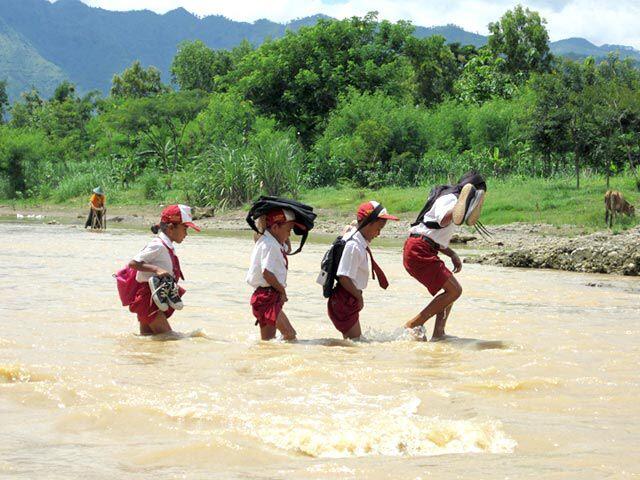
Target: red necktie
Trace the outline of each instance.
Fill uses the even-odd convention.
[[[372,252],[368,246],[366,249],[370,257],[372,266],[372,278],[376,280],[376,277],[381,288],[387,289],[389,285],[387,278],[383,271],[375,261],[372,255]]]

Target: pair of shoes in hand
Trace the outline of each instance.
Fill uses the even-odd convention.
[[[152,298],[159,310],[165,312],[170,307],[176,310],[181,310],[183,307],[183,303],[180,298],[177,284],[173,278],[168,276],[159,277],[154,275],[149,280],[149,284]]]
[[[468,182],[462,189],[453,211],[453,224],[460,225],[466,221],[467,225],[471,226],[475,225],[479,218],[484,201],[485,190],[476,189],[474,185]]]

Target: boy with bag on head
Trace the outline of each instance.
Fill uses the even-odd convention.
[[[469,172],[462,177],[456,185],[441,185],[432,190],[424,207],[411,227],[409,237],[405,243],[403,251],[403,264],[408,273],[426,287],[431,295],[435,297],[419,314],[405,324],[406,328],[415,329],[422,326],[430,318],[435,315],[436,320],[431,341],[445,338],[445,326],[453,304],[462,295],[462,287],[453,274],[461,271],[462,263],[457,254],[449,247],[450,239],[456,226],[465,222],[471,226],[475,226],[482,235],[489,234],[478,220],[483,206],[487,186],[482,176],[474,172]],[[454,268],[452,273],[438,256],[439,251],[450,257]]]
[[[287,283],[288,261],[287,255],[290,251],[290,239],[291,231],[295,227],[301,230],[306,230],[305,225],[297,222],[295,213],[291,210],[286,208],[273,208],[264,215],[266,228],[260,231],[252,252],[250,267],[246,277],[246,282],[255,289],[250,301],[253,314],[256,320],[255,324],[260,326],[261,340],[270,340],[275,338],[276,330],[280,331],[285,340],[296,340],[296,332],[283,310],[284,303],[288,301],[286,290]]]
[[[360,205],[357,212],[357,225],[351,228],[340,241],[345,242],[335,275],[338,283],[328,300],[328,314],[334,325],[343,335],[344,339],[358,339],[362,334],[359,318],[359,312],[364,308],[363,291],[367,286],[369,274],[369,257],[371,261],[373,278],[377,278],[380,285],[385,290],[388,286],[388,282],[384,273],[374,260],[369,247],[372,240],[378,236],[386,224],[387,220],[398,221],[397,217],[388,214],[387,210],[375,201],[369,201]]]

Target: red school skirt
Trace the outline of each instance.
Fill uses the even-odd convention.
[[[151,292],[148,282],[138,282],[138,287],[133,301],[129,306],[129,310],[137,315],[138,321],[142,324],[151,324],[156,318],[156,316],[160,311],[154,302],[151,296]],[[163,312],[167,319],[175,312],[173,308],[169,307],[167,311]],[[179,287],[179,294],[181,298],[186,291],[181,287]]]
[[[327,307],[328,309],[328,314],[336,329],[344,334],[350,330],[359,320],[359,313],[361,309],[356,298],[339,284],[334,290],[328,301]]]
[[[250,302],[253,314],[255,316],[256,320],[255,324],[264,327],[268,325],[275,326],[277,318],[283,308],[283,303],[280,295],[278,291],[271,287],[259,287],[253,292]]]
[[[418,237],[409,237],[405,243],[403,250],[403,264],[407,272],[427,288],[431,295],[436,295],[442,288],[446,282],[453,274],[439,257],[436,249],[424,240]]]

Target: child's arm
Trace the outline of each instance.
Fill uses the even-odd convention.
[[[137,271],[152,273],[160,277],[165,276],[171,276],[171,273],[157,266],[144,262],[140,262],[135,260],[131,260],[128,265],[131,268]]]
[[[449,247],[445,248],[439,250],[446,255],[450,257],[453,263],[454,268],[453,272],[456,273],[460,272],[462,268],[462,263],[459,257],[456,252]]]
[[[273,273],[265,269],[263,272],[263,276],[266,282],[273,288],[278,291],[281,297],[283,302],[287,302],[288,300],[286,293],[285,287],[282,286]]]
[[[357,300],[360,308],[364,306],[363,298],[361,290],[357,289],[351,278],[347,276],[339,276],[338,278],[339,284]]]

